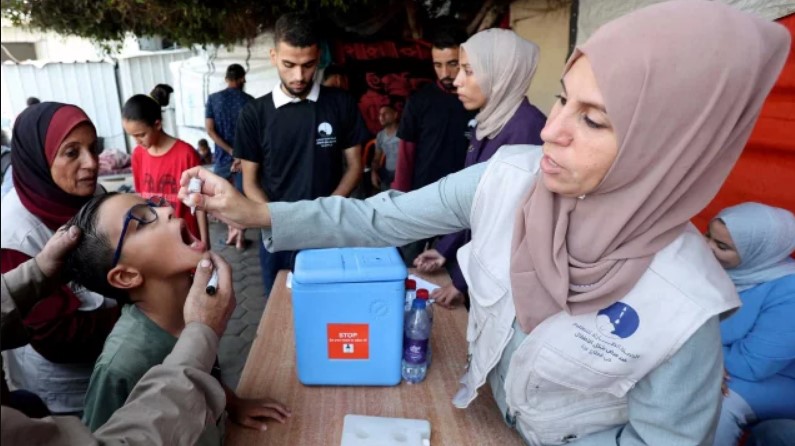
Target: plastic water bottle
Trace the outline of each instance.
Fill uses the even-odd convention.
[[[411,309],[412,303],[415,298],[416,281],[412,279],[406,279],[405,282],[406,295],[405,296],[404,313],[406,317]]]
[[[434,317],[433,312],[433,306],[429,298],[429,293],[427,289],[418,289],[416,292],[416,299],[426,301],[426,311],[428,315],[432,326]],[[427,357],[427,366],[430,367],[432,360],[432,351],[431,342],[429,337],[428,344]]]
[[[426,309],[432,324],[433,320],[433,307],[432,303],[429,299],[429,291],[426,289],[418,289],[416,292],[416,299],[421,299],[426,301]]]
[[[431,323],[430,318],[426,310],[426,301],[421,299],[415,299],[412,304],[412,308],[405,322],[402,368],[402,378],[410,384],[422,382],[425,378],[427,373],[427,354],[429,350],[429,342],[431,331]]]

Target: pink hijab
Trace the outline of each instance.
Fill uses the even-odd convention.
[[[654,255],[680,235],[692,217],[710,202],[731,170],[750,135],[767,94],[775,82],[789,51],[789,34],[783,27],[715,1],[677,0],[645,7],[604,25],[570,57],[566,71],[579,56],[587,55],[617,136],[619,153],[601,184],[584,199],[568,198],[550,192],[540,179],[529,193],[517,215],[512,244],[511,275],[513,297],[518,321],[527,333],[548,317],[563,310],[573,314],[595,311],[618,301],[631,290],[652,261]]]

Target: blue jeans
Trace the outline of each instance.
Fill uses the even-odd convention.
[[[284,251],[272,253],[267,251],[263,245],[261,236],[260,235],[259,252],[262,278],[266,303],[269,297],[279,270],[286,269],[292,269],[293,258],[295,251]]]
[[[232,181],[232,177],[233,173],[231,171],[232,164],[232,160],[230,158],[229,161],[220,163],[216,161],[213,167],[213,172],[217,175],[225,179]]]
[[[795,420],[781,419],[775,419],[759,422],[752,430],[746,446],[787,446],[795,444]]]
[[[239,192],[244,193],[243,188],[243,177],[242,172],[233,172],[232,175],[233,182],[235,186],[235,187]]]
[[[738,394],[730,389],[729,395],[723,398],[722,406],[714,441],[713,446],[736,446],[739,440],[742,436],[745,428],[756,421],[756,417],[752,409],[744,399]]]

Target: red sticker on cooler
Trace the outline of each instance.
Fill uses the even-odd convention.
[[[327,324],[328,348],[328,355],[329,359],[369,359],[369,324]]]

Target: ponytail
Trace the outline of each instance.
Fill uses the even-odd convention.
[[[172,87],[166,84],[157,84],[149,94],[155,101],[159,103],[162,108],[168,106],[170,99],[170,94],[174,91]]]

